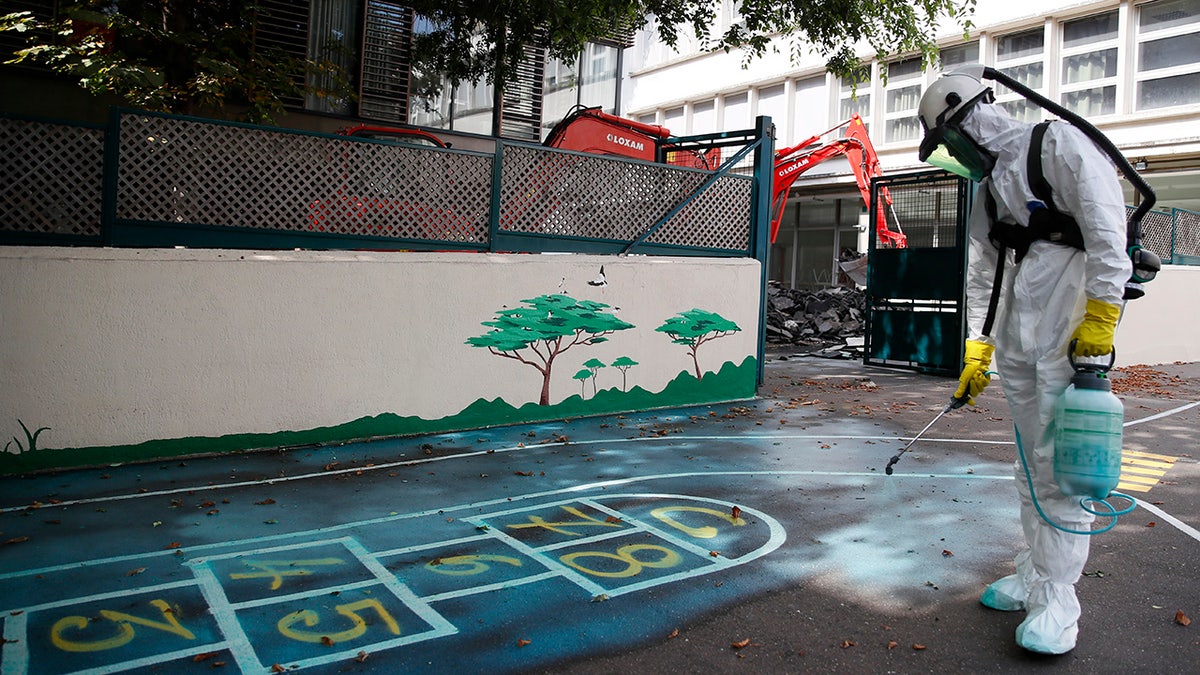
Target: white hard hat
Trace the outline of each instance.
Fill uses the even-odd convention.
[[[963,175],[968,175],[957,167],[947,166],[945,162],[974,164],[978,162],[963,156],[979,154],[973,151],[968,152],[969,146],[975,146],[974,142],[964,137],[958,127],[961,122],[979,101],[984,100],[990,103],[993,99],[991,88],[982,83],[983,65],[971,64],[945,74],[929,86],[924,93],[918,106],[918,115],[925,132],[919,150],[919,161],[926,161]],[[968,167],[970,176],[974,181],[989,168],[981,165]],[[939,150],[949,150],[952,157],[946,157],[947,153]],[[980,158],[985,164],[987,158]]]

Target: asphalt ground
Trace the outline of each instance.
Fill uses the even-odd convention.
[[[1200,627],[1200,575],[1200,363],[1121,369],[1112,378],[1126,408],[1125,457],[1139,507],[1095,539],[1077,590],[1084,609],[1077,649],[1057,658],[1026,653],[1012,638],[1023,615],[983,609],[977,598],[987,583],[1010,572],[1019,541],[1010,419],[998,388],[942,418],[885,476],[885,464],[946,405],[955,380],[770,349],[758,400],[366,443],[89,469],[0,479],[0,673],[354,672],[623,673],[633,672],[884,673],[1066,672],[1071,673],[1195,673],[1200,662]]]

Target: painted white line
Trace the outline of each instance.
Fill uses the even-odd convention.
[[[73,671],[70,675],[107,675],[116,672],[143,667],[151,667],[175,660],[194,656],[206,653],[219,651],[227,647],[226,643],[218,642],[212,644],[148,656],[137,659],[110,664],[94,668],[77,671]]]
[[[522,578],[449,591],[421,597],[423,601],[430,603],[457,598],[498,590],[506,589],[550,579],[555,579],[561,576],[558,572],[549,571]]]
[[[1165,521],[1171,524],[1185,534],[1197,541],[1200,542],[1200,531],[1158,508],[1158,507],[1139,499],[1135,499],[1136,503],[1141,507],[1153,513]]]
[[[192,571],[208,606],[209,613],[214,617],[219,629],[226,640],[230,652],[242,673],[263,673],[266,669],[259,660],[254,648],[229,602],[219,581],[207,564],[200,564],[192,567]]]
[[[127,598],[132,595],[142,595],[164,590],[168,590],[197,585],[192,579],[149,586],[132,588],[49,602],[30,606],[9,608],[6,612],[22,610],[26,612],[33,612],[40,611],[116,598]]]
[[[801,435],[739,434],[735,436],[727,435],[695,436],[679,435],[606,439],[572,440],[566,443],[556,442],[514,446],[468,452],[445,456],[405,460],[337,470],[324,471],[258,480],[216,484],[197,485],[160,490],[56,501],[51,504],[43,504],[37,508],[55,508],[132,500],[144,498],[197,493],[239,488],[266,486],[347,474],[357,474],[407,466],[413,466],[486,455],[552,447],[607,445],[638,442],[655,442],[769,440],[846,440],[903,441],[906,437],[867,435],[806,434]],[[929,438],[930,442],[1014,445],[1011,441],[964,440]],[[30,505],[0,507],[0,514],[33,510]]]
[[[1197,401],[1144,418],[1125,422],[1123,426],[1127,427],[1161,419],[1176,414],[1180,413],[1195,407],[1200,406],[1200,401]]]
[[[0,674],[7,675],[22,675],[28,672],[29,656],[29,642],[27,638],[27,614],[23,612],[16,614],[6,612],[3,618],[3,633],[4,645],[0,652]]]
[[[522,495],[502,497],[476,502],[401,514],[395,514],[308,530],[184,547],[188,552],[218,549],[239,549],[244,546],[261,545],[267,542],[346,531],[356,528],[460,511],[483,508],[501,504],[510,504],[568,494],[580,493],[651,481],[684,478],[747,476],[815,476],[837,478],[903,479],[908,478],[982,479],[1012,481],[1014,475],[911,473],[897,472],[888,478],[880,472],[845,472],[806,470],[757,471],[701,471],[651,475],[601,481]],[[143,560],[147,558],[174,554],[182,549],[135,553],[50,566],[40,568],[0,573],[0,580],[122,562]],[[288,545],[293,548],[306,546],[306,543]]]

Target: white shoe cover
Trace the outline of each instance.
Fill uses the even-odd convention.
[[[1016,642],[1022,647],[1030,651],[1047,654],[1065,654],[1075,647],[1078,630],[1078,621],[1081,611],[1073,585],[1051,582],[1044,582],[1034,585],[1027,600],[1028,615],[1016,630]]]
[[[987,587],[980,597],[981,604],[992,609],[1003,611],[1020,611],[1026,608],[1025,602],[1028,592],[1019,574],[1013,574],[997,580]]]

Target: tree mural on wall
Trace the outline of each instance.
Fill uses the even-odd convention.
[[[581,398],[586,399],[586,381],[594,376],[593,375],[592,371],[586,368],[581,368],[573,377],[573,379],[580,381],[581,387]]]
[[[622,356],[615,360],[611,365],[619,369],[622,373],[622,391],[627,391],[627,371],[633,366],[638,365],[638,362],[635,361],[627,356]]]
[[[567,295],[555,294],[522,300],[523,307],[501,309],[496,314],[496,318],[481,324],[493,328],[483,335],[470,338],[465,343],[477,347],[487,348],[492,354],[517,361],[534,368],[542,375],[542,386],[538,404],[549,405],[551,374],[554,361],[560,354],[577,345],[592,345],[607,341],[607,336],[617,331],[635,327],[607,311],[609,305],[587,300],[576,300]]]
[[[595,358],[587,360],[582,366],[590,371],[593,385],[593,394],[597,394],[597,388],[596,379],[599,369],[606,367],[606,364]]]
[[[697,380],[702,380],[702,373],[698,361],[697,351],[701,345],[712,340],[732,334],[741,330],[735,323],[713,312],[694,308],[670,317],[663,325],[658,327],[656,331],[665,333],[672,338],[673,343],[687,346],[693,362]]]

